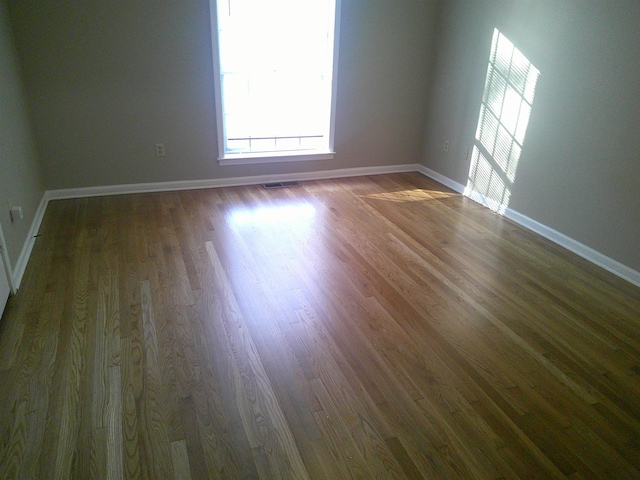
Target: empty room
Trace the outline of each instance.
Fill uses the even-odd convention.
[[[640,479],[640,3],[572,0],[85,0],[0,0],[0,479],[138,478],[143,479],[512,479],[521,478]]]

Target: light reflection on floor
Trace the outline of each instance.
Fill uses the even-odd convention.
[[[315,216],[316,212],[315,208],[311,204],[304,202],[268,207],[261,206],[257,208],[253,209],[248,208],[235,210],[229,214],[229,222],[232,227],[251,227],[269,225],[277,225],[300,226],[310,223]]]
[[[458,195],[454,192],[446,192],[434,190],[414,189],[407,190],[392,192],[387,192],[374,194],[364,195],[361,197],[373,199],[389,201],[398,203],[422,201],[452,197]]]

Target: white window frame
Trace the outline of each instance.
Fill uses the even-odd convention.
[[[335,20],[334,29],[332,77],[330,97],[330,108],[328,142],[328,149],[313,150],[235,153],[231,154],[225,152],[224,130],[222,102],[221,75],[217,11],[217,0],[210,0],[210,11],[213,60],[214,86],[218,148],[218,164],[223,165],[234,165],[321,160],[333,159],[335,155],[334,147],[335,125],[336,97],[338,70],[339,36],[340,24],[341,0],[335,0]]]

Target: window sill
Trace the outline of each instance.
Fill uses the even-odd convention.
[[[303,161],[325,160],[334,158],[336,152],[326,151],[316,151],[307,153],[294,152],[290,153],[282,152],[267,153],[243,154],[228,155],[218,159],[219,165],[223,166],[251,164],[274,163],[284,162]]]

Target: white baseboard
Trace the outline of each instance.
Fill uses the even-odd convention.
[[[103,186],[53,190],[46,191],[40,203],[24,246],[13,272],[13,282],[16,289],[19,287],[39,229],[49,200],[71,198],[138,193],[225,187],[249,185],[281,181],[301,181],[408,172],[418,172],[462,194],[465,190],[465,186],[420,164],[405,164],[400,165],[350,168],[312,172],[197,180]],[[640,287],[640,272],[604,255],[581,243],[514,210],[508,208],[505,212],[505,216],[520,225],[542,236],[635,285]]]
[[[350,177],[383,174],[419,171],[419,164],[405,164],[399,165],[350,168],[300,173],[278,174],[199,180],[191,180],[164,182],[101,186],[51,190],[46,192],[49,199],[81,198],[86,197],[125,194],[199,189],[239,186],[285,181],[300,181]]]
[[[640,287],[640,272],[633,269],[589,247],[571,238],[526,216],[508,207],[503,215],[522,226],[544,237],[606,270],[622,278],[635,285]]]
[[[578,255],[596,265],[639,287],[640,287],[640,272],[633,269],[575,240],[520,213],[512,209],[507,208],[504,213],[505,217],[555,243]],[[464,193],[466,187],[426,167],[420,165],[417,171],[429,177],[460,193]],[[480,203],[486,205],[486,199],[473,198]]]
[[[14,294],[16,293],[17,289],[14,282],[14,276],[12,270],[6,243],[3,232],[2,226],[0,223],[0,256],[2,260],[2,266],[0,266],[0,275],[5,275],[7,279],[11,293]],[[0,307],[0,316],[2,315],[1,306]]]
[[[213,188],[249,185],[281,181],[299,181],[372,175],[392,173],[411,172],[418,170],[418,164],[405,164],[401,165],[351,168],[301,173],[264,175],[216,179],[196,180],[103,186],[50,190],[45,191],[37,210],[27,237],[10,279],[13,293],[19,288],[41,224],[49,201],[51,200],[125,194]]]
[[[423,165],[418,165],[417,171],[422,174],[444,185],[457,192],[462,194],[465,190],[465,186],[443,175],[428,168]]]
[[[19,287],[23,277],[35,242],[35,238],[38,232],[44,216],[48,202],[48,196],[46,191],[42,197],[37,209],[26,239],[20,254],[13,269],[13,286],[16,291]]]

